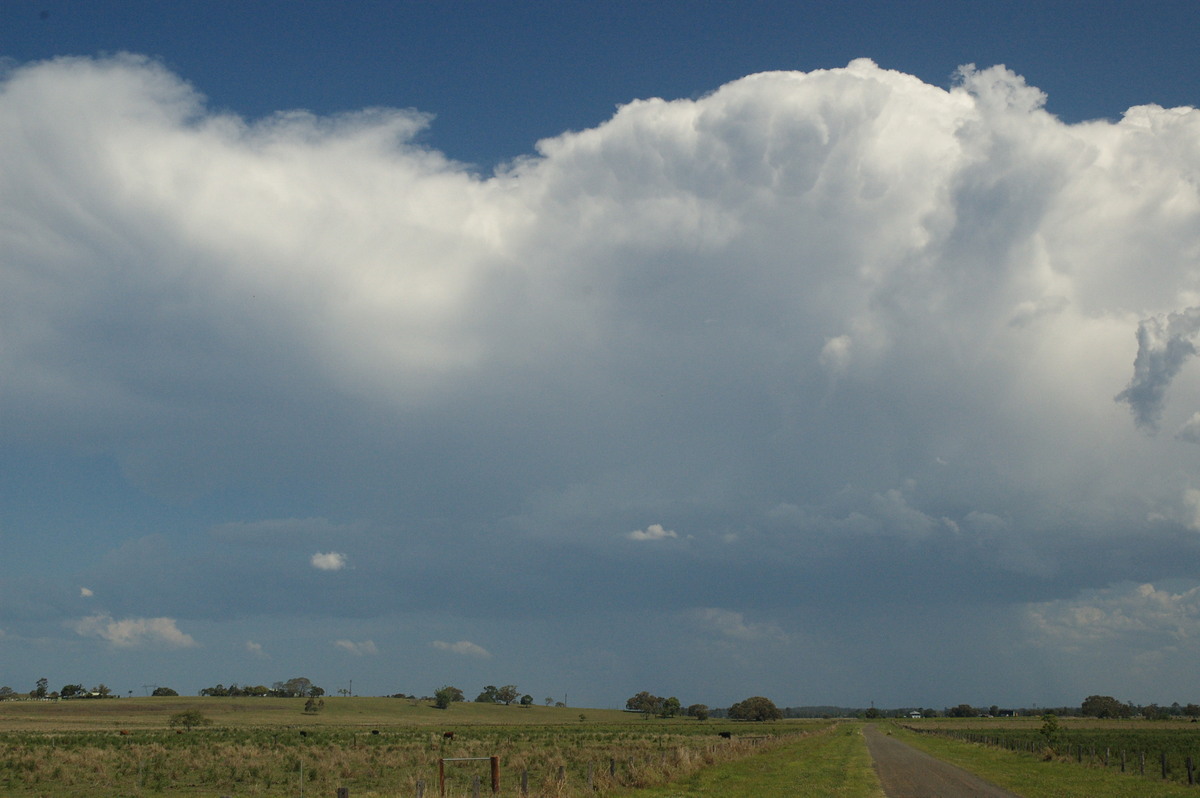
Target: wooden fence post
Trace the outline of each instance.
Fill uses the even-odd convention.
[[[1186,759],[1186,763],[1188,782],[1189,786],[1195,785],[1193,766],[1193,761],[1191,755],[1188,755]]]
[[[424,780],[419,779],[416,783],[416,798],[424,798],[425,786]]]
[[[1145,752],[1140,750],[1139,755],[1139,774],[1144,776],[1145,760]]]
[[[1125,773],[1126,771],[1126,753],[1125,749],[1121,749],[1120,755],[1121,757],[1120,772]]]
[[[444,759],[439,759],[439,796],[445,796],[445,772]]]
[[[1163,752],[1160,752],[1161,772],[1162,778],[1166,780],[1168,773],[1167,762],[1167,758],[1164,750]]]
[[[473,776],[472,787],[472,798],[480,798],[480,779],[477,773]]]
[[[521,774],[520,787],[520,793],[523,797],[528,795],[528,773],[527,769],[523,769]]]
[[[495,755],[490,757],[491,775],[491,788],[493,794],[499,794],[500,790],[500,773],[499,756]]]
[[[349,788],[343,787],[338,787],[336,793],[336,798],[349,798]]]

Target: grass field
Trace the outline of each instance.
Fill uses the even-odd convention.
[[[884,727],[900,739],[1027,798],[1143,798],[1150,795],[1162,798],[1196,794],[1196,789],[1176,780],[1164,781],[1149,767],[1146,776],[1131,772],[1119,773],[1114,756],[1106,768],[1093,759],[1080,762],[1064,753],[1053,753],[1041,748],[1035,753],[1025,753],[963,740],[964,735],[975,734],[997,739],[1003,732],[1036,734],[1042,723],[1039,719],[990,720],[959,720],[917,721],[912,727],[951,732],[954,736],[933,735],[908,731],[895,724]],[[1176,723],[1064,719],[1065,735],[1110,729],[1114,726],[1129,734],[1173,735],[1173,742],[1195,744],[1200,752],[1200,738],[1195,725]]]
[[[263,698],[152,698],[50,702],[5,702],[0,705],[0,792],[6,795],[70,796],[221,795],[286,796],[331,795],[344,786],[355,796],[414,796],[421,781],[428,797],[436,794],[439,759],[500,756],[503,794],[517,796],[523,771],[530,796],[609,795],[689,778],[703,769],[773,752],[778,747],[829,725],[818,720],[747,724],[679,718],[664,721],[611,710],[457,704],[445,711],[405,699],[327,698],[322,712],[305,715],[302,700]],[[487,791],[488,762],[463,762],[446,764],[448,795],[468,795],[473,777],[480,776]],[[182,732],[168,726],[172,714],[193,709],[213,721],[213,725]],[[718,737],[719,731],[730,731],[731,739]]]

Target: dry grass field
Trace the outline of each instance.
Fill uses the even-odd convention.
[[[828,725],[819,721],[791,721],[763,724],[649,718],[614,710],[505,706],[462,703],[445,710],[404,699],[326,697],[324,710],[306,715],[302,699],[181,697],[0,703],[0,794],[64,798],[68,796],[221,795],[273,796],[332,795],[343,786],[355,796],[415,796],[422,782],[429,797],[436,794],[439,759],[498,756],[501,760],[503,795],[520,795],[523,779],[531,796],[591,796],[666,783],[691,776],[703,768],[743,759]],[[446,764],[448,795],[468,795],[475,776],[488,783],[487,762],[451,762]],[[213,723],[187,731],[169,726],[172,714],[196,709]]]

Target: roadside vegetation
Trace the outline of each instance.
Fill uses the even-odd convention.
[[[652,788],[612,793],[613,798],[760,798],[764,796],[792,796],[799,798],[883,798],[884,794],[874,770],[862,736],[861,723],[850,722],[826,727],[799,738],[783,742],[761,753],[733,762],[704,769],[687,778]]]

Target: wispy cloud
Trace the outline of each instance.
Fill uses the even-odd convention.
[[[71,626],[79,635],[104,639],[114,646],[124,648],[156,644],[174,648],[186,648],[198,646],[197,642],[189,635],[180,631],[175,620],[168,617],[115,619],[107,614],[98,614],[74,621]]]
[[[331,571],[338,571],[343,569],[348,565],[344,554],[337,552],[328,552],[326,553],[316,553],[311,556],[311,565],[318,570]]]
[[[490,658],[492,655],[484,648],[474,643],[465,640],[452,643],[441,641],[435,641],[431,643],[432,647],[436,649],[462,655],[479,658]]]
[[[378,651],[375,643],[370,640],[356,642],[345,639],[334,641],[334,646],[356,656],[372,655],[376,655]]]

